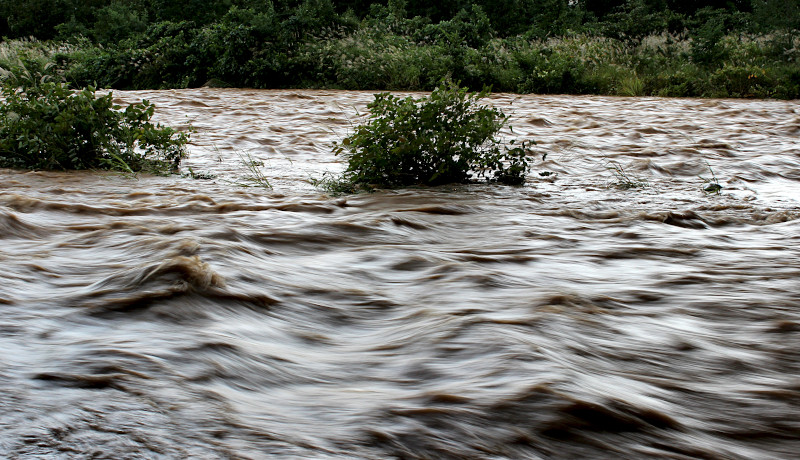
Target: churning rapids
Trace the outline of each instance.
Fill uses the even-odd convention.
[[[343,160],[331,153],[330,142],[346,134],[373,95],[367,92],[198,89],[115,93],[119,103],[148,99],[156,104],[158,121],[197,128],[183,171],[217,178],[123,176],[105,173],[0,171],[0,458],[215,459],[538,459],[617,458],[790,459],[800,451],[800,109],[797,102],[770,101],[494,95],[490,102],[512,115],[513,137],[537,140],[539,158],[524,187],[476,185],[405,189],[334,198],[314,188],[311,178],[344,170]],[[249,177],[241,157],[259,160],[274,189],[239,186]],[[615,186],[614,164],[649,186],[625,190]],[[704,193],[710,166],[723,188],[719,196]]]

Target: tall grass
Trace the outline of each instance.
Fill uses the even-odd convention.
[[[464,38],[457,33],[445,33],[431,25],[400,31],[364,21],[360,27],[342,28],[289,43],[257,29],[220,24],[195,30],[185,23],[153,26],[150,38],[130,39],[117,46],[102,47],[85,41],[72,44],[17,40],[0,43],[0,67],[12,68],[21,64],[43,71],[47,63],[55,64],[49,71],[80,87],[97,83],[102,87],[133,89],[199,86],[215,77],[234,86],[264,88],[296,87],[365,90],[432,90],[443,78],[450,78],[475,91],[489,85],[494,92],[596,94],[633,96],[800,98],[800,35],[789,31],[760,34],[736,33],[722,36],[712,43],[683,34],[659,33],[631,41],[581,33],[543,40],[524,36]]]
[[[579,35],[543,40],[518,37],[488,40],[483,46],[454,48],[438,42],[413,41],[408,37],[360,31],[352,35],[304,44],[298,56],[304,86],[322,86],[362,89],[430,90],[442,78],[449,76],[476,90],[488,84],[496,91],[523,93],[565,93],[637,96],[800,98],[800,38],[780,35],[754,35],[740,34],[724,36],[717,45],[721,60],[710,63],[697,62],[695,42],[689,36],[663,33],[632,42],[587,35]]]
[[[80,49],[79,45],[62,42],[41,41],[31,37],[9,40],[0,42],[0,69],[5,70],[4,75],[8,75],[8,72],[25,71],[42,74],[50,72],[54,77],[64,70],[56,65],[58,61],[58,56],[64,55],[76,52]]]

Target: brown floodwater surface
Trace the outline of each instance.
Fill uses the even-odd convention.
[[[182,172],[213,178],[126,176],[96,172],[0,172],[0,458],[217,459],[574,459],[578,458],[793,459],[800,450],[800,109],[796,101],[719,100],[495,95],[489,101],[512,116],[508,137],[537,140],[537,159],[524,187],[467,185],[391,190],[335,198],[313,187],[314,179],[343,171],[345,162],[331,153],[330,143],[346,135],[373,97],[369,92],[196,89],[114,93],[118,104],[150,99],[164,124],[196,127]],[[255,161],[274,188],[244,187],[250,175],[242,160]],[[612,165],[646,187],[620,189]],[[723,187],[719,196],[704,193],[711,170]]]

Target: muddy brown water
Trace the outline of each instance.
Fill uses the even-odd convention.
[[[159,121],[197,128],[183,171],[217,176],[209,181],[176,176],[127,178],[116,174],[0,171],[0,458],[235,459],[573,459],[578,458],[795,459],[800,451],[800,111],[797,101],[769,101],[495,95],[491,102],[511,114],[515,137],[536,139],[538,154],[545,153],[523,187],[472,185],[383,191],[335,198],[315,189],[311,179],[343,170],[342,160],[330,153],[330,142],[345,133],[373,96],[367,92],[198,89],[115,93],[120,104],[146,98],[157,104]],[[239,186],[248,179],[240,157],[251,155],[275,189]],[[620,190],[609,162],[649,186]],[[723,188],[720,196],[703,193],[710,166]]]

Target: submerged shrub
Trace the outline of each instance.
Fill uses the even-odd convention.
[[[344,176],[344,181],[354,184],[386,186],[419,185],[434,185],[452,183],[463,183],[482,179],[509,184],[523,183],[528,169],[529,142],[514,146],[513,139],[507,147],[498,137],[499,131],[506,125],[508,118],[498,109],[478,104],[479,99],[487,96],[488,92],[472,93],[447,81],[434,90],[430,96],[417,99],[411,97],[399,98],[388,93],[377,94],[368,107],[370,111],[367,122],[356,127],[353,133],[335,145],[334,151],[347,157],[349,164]]]
[[[129,106],[124,110],[112,103],[112,93],[97,97],[93,87],[75,91],[69,89],[65,83],[38,80],[28,74],[21,77],[10,76],[3,84],[1,92],[5,101],[0,104],[0,167],[43,169],[112,169],[130,172],[140,171],[165,174],[174,171],[185,154],[185,145],[188,140],[188,135],[167,127],[150,123],[155,107],[147,101]]]

